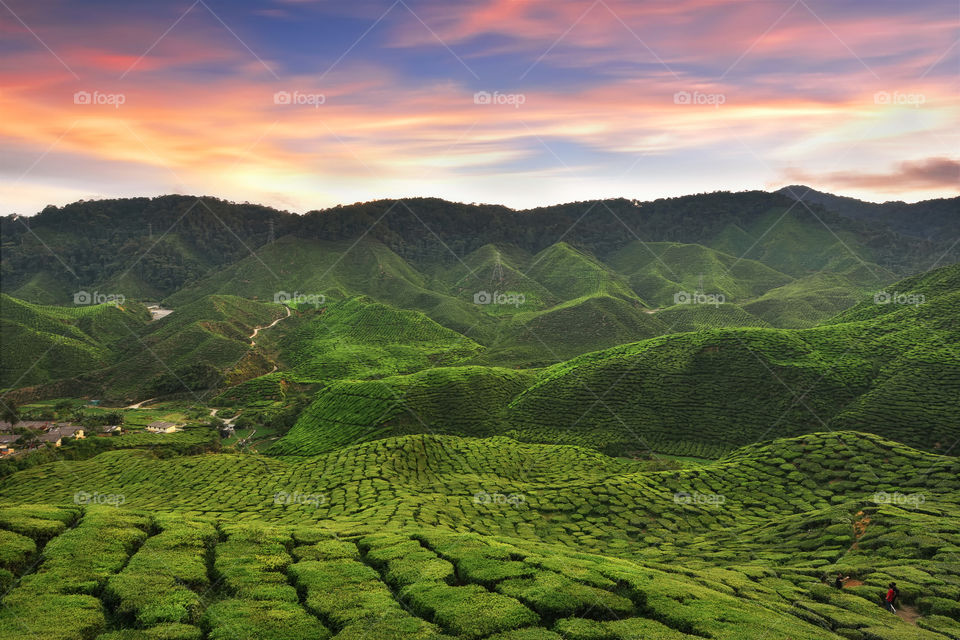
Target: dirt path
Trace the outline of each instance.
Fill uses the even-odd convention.
[[[900,605],[896,607],[896,615],[909,624],[916,625],[916,619],[922,616],[916,608],[908,605]]]
[[[152,402],[156,400],[156,398],[152,398],[139,402],[122,408],[129,409],[137,409],[141,408],[144,404]]]
[[[243,447],[248,445],[251,441],[256,432],[256,428],[253,428],[247,436],[243,438],[238,440],[237,445],[239,447]]]
[[[870,517],[860,510],[855,516],[855,519],[853,523],[854,536],[854,540],[850,548],[852,550],[859,548],[859,540],[864,534],[871,521]]]
[[[268,325],[255,327],[252,334],[248,338],[251,340],[250,345],[252,347],[256,346],[254,338],[258,335],[259,331],[271,328],[277,324],[280,321],[291,316],[291,311],[289,307],[285,307],[287,315],[277,319]]]
[[[210,410],[210,417],[215,417],[218,411],[217,407]]]

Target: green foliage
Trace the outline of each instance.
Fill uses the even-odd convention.
[[[201,625],[209,630],[207,637],[211,640],[259,640],[267,637],[273,640],[325,640],[331,637],[330,632],[315,618],[306,613],[300,606],[294,603],[271,601],[256,601],[229,599],[214,604],[207,608]]]
[[[209,583],[206,566],[206,556],[216,537],[216,531],[209,522],[167,516],[157,520],[161,533],[147,540],[121,572],[111,577],[106,585],[105,598],[115,604],[117,614],[134,619],[138,624],[148,626],[163,623],[194,623],[200,618],[201,597],[197,590],[207,587]]]
[[[4,336],[0,353],[0,387],[22,387],[74,376],[92,370],[108,366],[116,361],[121,344],[143,328],[150,316],[142,305],[132,302],[121,307],[113,304],[77,306],[42,306],[13,298],[4,293],[0,295],[0,328]],[[66,305],[69,301],[65,299],[59,303]]]
[[[747,446],[716,462],[662,471],[574,447],[523,444],[503,438],[485,440],[419,435],[375,441],[310,458],[251,460],[252,456],[222,455],[154,460],[137,452],[109,452],[90,460],[23,472],[2,487],[4,500],[16,493],[54,496],[77,476],[127,497],[123,508],[87,507],[78,524],[47,543],[41,564],[4,602],[18,615],[50,615],[36,603],[68,594],[99,595],[51,628],[51,637],[86,638],[104,631],[106,640],[196,639],[200,624],[208,637],[362,637],[364,632],[388,639],[516,638],[711,638],[731,640],[768,634],[800,640],[829,640],[862,630],[864,638],[925,637],[875,604],[883,584],[896,579],[907,603],[914,602],[937,629],[949,630],[958,595],[950,554],[960,546],[960,467],[954,458],[923,453],[875,436],[847,432],[814,434]],[[818,581],[840,570],[867,583],[839,591]],[[325,495],[314,503],[270,499],[276,491]],[[6,514],[64,516],[42,506],[8,506]],[[873,492],[894,496],[898,490],[924,496],[924,502],[877,498]],[[524,496],[513,502],[475,497],[500,493]],[[12,613],[0,613],[0,629],[14,631]],[[723,495],[718,503],[676,496]],[[190,513],[166,514],[173,503],[192,509]],[[809,480],[825,470],[829,474],[821,483]],[[103,555],[84,554],[95,543]],[[151,520],[135,510],[152,510]]]
[[[425,581],[412,584],[401,590],[400,597],[409,603],[413,610],[423,615],[430,616],[445,629],[463,638],[480,638],[496,632],[534,624],[538,621],[537,615],[512,598],[490,592],[478,585],[452,586],[443,583]]]
[[[270,453],[282,455],[307,455],[328,452],[347,445],[392,435],[429,432],[473,436],[495,435],[504,421],[503,408],[534,379],[530,374],[499,368],[472,366],[431,369],[407,376],[395,376],[378,380],[357,382],[349,381],[333,383],[317,393],[313,402],[301,415],[289,434],[280,440],[270,449]]]
[[[77,593],[92,595],[99,594],[107,579],[125,566],[129,555],[147,539],[148,518],[123,511],[111,506],[88,506],[78,526],[60,535],[48,543],[43,550],[44,561],[36,572],[25,576],[19,589],[38,594]]]
[[[23,505],[0,506],[0,528],[31,538],[41,545],[51,538],[63,532],[76,521],[79,510],[66,507],[61,507],[39,504],[27,504]]]
[[[36,551],[36,544],[29,538],[14,532],[0,529],[0,568],[10,572],[18,572],[26,568],[28,561]]]

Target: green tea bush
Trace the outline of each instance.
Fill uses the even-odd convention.
[[[201,621],[201,626],[206,629],[209,640],[259,640],[267,638],[271,640],[326,640],[331,637],[331,632],[315,618],[303,610],[297,603],[228,599],[210,605],[206,610]]]
[[[49,542],[43,550],[43,562],[35,573],[25,576],[21,583],[21,588],[34,593],[81,593],[91,595],[98,595],[109,577],[121,570],[126,564],[131,553],[147,539],[150,522],[146,516],[129,513],[112,506],[88,506],[78,525]]]
[[[447,631],[465,638],[480,638],[496,632],[537,624],[540,618],[515,599],[491,592],[478,585],[452,586],[440,582],[424,581],[409,585],[401,590],[399,595],[417,614],[434,620]]]
[[[121,572],[110,578],[105,589],[105,599],[114,604],[119,615],[135,619],[137,623],[147,626],[163,623],[192,623],[198,620],[201,610],[201,596],[198,590],[207,588],[210,584],[206,563],[207,556],[217,537],[217,532],[210,522],[173,516],[158,518],[159,534],[148,539]]]

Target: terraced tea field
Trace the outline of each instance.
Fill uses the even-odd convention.
[[[277,459],[237,455],[164,459],[126,450],[26,471],[0,485],[0,520],[7,585],[13,584],[0,617],[0,635],[11,638],[352,638],[372,632],[383,638],[740,638],[770,635],[795,638],[950,638],[959,625],[960,465],[954,458],[922,453],[874,436],[849,432],[813,435],[743,448],[715,463],[673,471],[645,471],[643,462],[617,461],[584,449],[440,436],[412,436],[375,441],[318,457]],[[898,580],[904,602],[924,613],[918,628],[878,608],[875,596],[890,579]],[[864,584],[840,592],[819,582],[823,574],[854,574]],[[87,491],[89,504],[74,505],[76,491]]]

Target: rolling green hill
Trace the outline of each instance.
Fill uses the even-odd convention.
[[[269,371],[271,367],[262,346],[250,347],[250,336],[256,326],[266,326],[284,317],[283,306],[261,303],[234,296],[212,295],[185,305],[166,317],[152,323],[141,333],[117,365],[97,374],[106,380],[105,385],[114,397],[125,393],[124,399],[142,398],[165,393],[180,393],[207,389],[208,380],[188,378],[188,374],[196,364],[210,365],[232,381],[237,382]]]
[[[562,241],[545,249],[536,255],[528,271],[530,276],[556,295],[559,299],[570,300],[586,296],[605,295],[621,298],[630,301],[638,300],[637,294],[631,290],[625,278],[597,260]]]
[[[736,303],[757,297],[770,290],[791,282],[792,278],[753,260],[743,259],[702,246],[660,242],[633,242],[609,256],[606,261],[620,273],[627,274],[633,290],[656,306],[669,306],[675,303],[675,295],[680,292],[700,292],[723,295],[727,302]]]
[[[4,313],[13,318],[10,336],[20,336],[19,341],[4,342],[4,353],[14,354],[7,362],[16,362],[16,350],[30,347],[21,358],[36,358],[34,348],[49,349],[50,364],[30,369],[30,376],[48,370],[48,375],[36,383],[50,383],[36,387],[36,397],[55,397],[92,392],[109,400],[131,401],[164,394],[193,393],[210,385],[231,384],[271,371],[272,354],[264,343],[270,341],[264,335],[253,348],[249,337],[256,326],[264,327],[285,316],[282,305],[260,303],[233,296],[209,296],[185,305],[161,320],[149,321],[149,312],[141,305],[128,302],[122,310],[110,305],[69,308],[30,305],[4,296]],[[27,330],[22,323],[30,319],[39,330]],[[51,327],[60,329],[62,335],[51,334]],[[99,342],[88,336],[99,336]]]
[[[651,323],[695,323],[693,332],[663,335],[582,355],[538,371],[535,383],[512,395],[499,397],[499,431],[480,430],[476,435],[502,434],[530,442],[556,442],[581,445],[617,453],[654,451],[714,458],[735,447],[766,438],[796,435],[826,428],[854,429],[875,433],[928,450],[947,448],[960,427],[956,412],[960,374],[956,312],[959,294],[955,286],[959,266],[950,266],[895,286],[905,293],[927,291],[923,305],[863,303],[832,324],[801,330],[743,327],[751,318],[742,311],[733,328],[707,329],[723,323],[724,315],[739,313],[733,305],[676,305],[655,314],[635,313]],[[336,423],[350,424],[351,433],[396,435],[385,422],[385,411],[418,413],[418,406],[403,405],[401,393],[352,394],[348,409],[340,402],[323,404],[323,423],[305,416],[289,449],[281,439],[277,450],[319,453],[305,433],[314,427],[325,433]],[[604,325],[598,321],[542,323],[549,313],[532,314],[528,341],[550,353],[546,339],[574,351],[603,338]],[[468,408],[448,400],[447,424],[471,424]],[[467,435],[471,432],[410,421],[409,429]],[[496,345],[478,357],[493,362],[509,353]],[[616,298],[591,298],[623,306],[632,313],[633,307]],[[615,315],[610,312],[611,341],[617,340]],[[512,349],[523,340],[519,334],[506,342]],[[526,314],[516,314],[512,323],[527,319]],[[872,305],[893,311],[871,311]]]
[[[501,325],[497,337],[492,343],[489,350],[480,356],[476,361],[506,366],[546,366],[586,352],[606,348],[626,342],[666,333],[670,329],[660,318],[653,315],[636,299],[631,300],[604,294],[595,294],[573,299],[541,311],[524,311],[515,314]]]
[[[292,372],[301,379],[324,382],[345,378],[376,378],[401,373],[409,373],[430,367],[457,363],[481,351],[482,347],[468,338],[438,324],[418,311],[402,310],[364,298],[352,298],[330,304],[319,310],[307,311],[310,319],[284,339],[281,345],[283,356],[292,368]]]
[[[342,381],[331,384],[316,394],[314,401],[302,414],[290,432],[270,449],[271,455],[312,455],[329,452],[351,444],[409,433],[438,433],[454,435],[483,437],[500,433],[504,409],[510,400],[533,382],[533,374],[494,367],[471,366],[430,369],[409,375],[388,377],[369,381]]]
[[[0,293],[0,329],[3,335],[0,374],[0,387],[21,387],[39,384],[74,375],[113,364],[119,346],[144,327],[150,317],[146,308],[134,302],[120,306],[108,303],[104,304],[69,307],[35,305]]]
[[[491,301],[482,307],[482,311],[496,315],[516,313],[521,310],[534,310],[546,308],[563,300],[525,273],[533,258],[522,250],[511,246],[501,247],[491,244],[486,245],[464,257],[463,261],[450,266],[437,269],[435,276],[437,286],[432,287],[459,299],[485,291],[491,294]],[[492,297],[496,293],[519,293],[523,295],[522,305],[496,304]]]
[[[800,276],[825,269],[839,256],[845,257],[856,256],[858,260],[870,264],[876,261],[878,252],[866,245],[856,233],[814,222],[809,213],[795,207],[768,211],[745,226],[731,226],[722,230],[713,240],[703,243],[725,253],[758,261],[776,270],[789,275]]]

